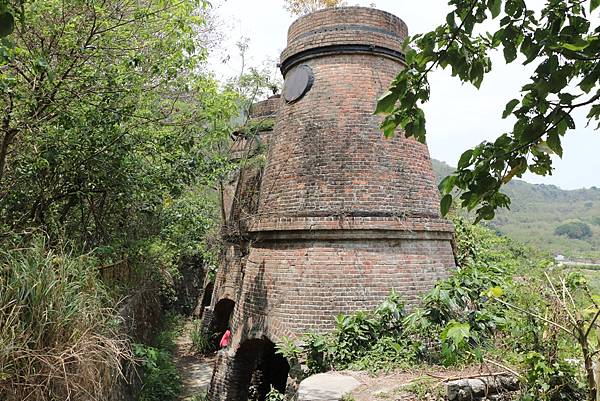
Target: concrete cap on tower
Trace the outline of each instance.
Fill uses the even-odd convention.
[[[334,54],[370,53],[392,58],[403,61],[404,57],[401,51],[402,42],[408,35],[407,25],[398,17],[387,12],[371,8],[359,7],[337,7],[320,10],[302,17],[292,24],[288,32],[288,46],[281,55],[281,69],[284,76],[295,66],[311,58]]]

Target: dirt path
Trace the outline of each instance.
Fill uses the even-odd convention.
[[[176,365],[182,379],[183,391],[180,400],[191,400],[196,396],[204,395],[208,390],[214,368],[215,356],[203,356],[197,355],[191,350],[192,346],[192,341],[190,335],[193,325],[191,321],[187,321],[184,326],[180,335],[175,342],[176,348],[174,357]]]
[[[423,370],[416,370],[413,372],[398,372],[374,376],[368,374],[363,372],[344,372],[364,384],[351,393],[355,401],[370,401],[377,400],[400,401],[437,401],[443,398],[444,390],[441,394],[440,391],[446,389],[441,385],[445,379],[449,378],[453,380],[459,378],[482,374],[490,373],[490,371],[480,366],[473,366],[462,369],[446,369],[439,367],[433,367]]]

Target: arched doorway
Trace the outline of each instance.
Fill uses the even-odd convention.
[[[234,358],[232,374],[236,379],[231,382],[231,386],[236,386],[230,389],[229,394],[234,395],[234,399],[253,401],[264,401],[272,386],[281,393],[285,393],[290,366],[284,357],[275,353],[275,345],[267,338],[249,340],[241,344]]]
[[[202,308],[204,308],[211,305],[212,298],[214,287],[214,283],[210,283],[205,287],[202,302]]]
[[[211,336],[214,340],[216,349],[222,336],[229,327],[230,329],[230,322],[233,311],[235,306],[235,302],[229,299],[225,298],[218,301],[214,308],[213,312],[211,328]]]
[[[229,299],[222,299],[215,305],[213,314],[214,318],[214,326],[217,331],[225,331],[230,325],[230,320],[235,306],[235,302]]]

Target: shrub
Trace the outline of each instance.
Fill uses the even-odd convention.
[[[592,236],[592,232],[590,228],[587,224],[580,221],[573,221],[562,224],[555,229],[555,234],[561,236],[566,236],[572,239],[583,239],[588,238]]]
[[[192,343],[192,347],[194,351],[198,353],[205,354],[215,351],[214,345],[216,341],[212,337],[207,336],[203,331],[200,319],[193,322],[191,332],[190,334]]]
[[[274,388],[272,386],[269,392],[266,396],[266,401],[286,401],[285,395],[281,393],[277,390]]]
[[[96,260],[88,256],[74,257],[70,253],[50,250],[42,238],[36,238],[31,245],[0,253],[0,399],[7,401],[34,400],[105,400],[107,393],[121,373],[121,365],[132,359],[128,342],[122,334],[117,313],[111,306],[113,302],[98,277]]]
[[[181,392],[181,379],[172,358],[172,354],[168,351],[164,349],[156,348],[139,344],[134,344],[134,352],[137,358],[141,358],[141,361],[143,382],[138,401],[173,401],[177,400]]]
[[[586,399],[585,384],[580,380],[576,367],[561,360],[552,361],[545,356],[532,350],[523,356],[523,360],[525,376],[523,381],[522,392],[520,401],[529,401],[582,400]]]
[[[134,353],[141,363],[141,369],[142,385],[137,400],[140,401],[174,401],[179,398],[182,388],[181,378],[179,374],[173,359],[173,354],[176,348],[175,341],[176,337],[181,333],[183,325],[183,318],[179,315],[171,313],[166,315],[162,324],[161,330],[157,336],[154,347],[142,344],[134,344]]]
[[[480,349],[492,344],[495,335],[508,327],[506,307],[491,300],[503,295],[505,289],[515,288],[511,276],[519,271],[534,272],[547,265],[547,255],[537,253],[527,247],[501,236],[482,226],[473,226],[456,217],[458,256],[463,263],[448,279],[440,282],[423,297],[422,306],[404,318],[400,297],[394,293],[375,311],[337,316],[335,330],[327,335],[309,334],[303,337],[298,347],[285,338],[278,346],[279,352],[291,361],[298,361],[305,364],[308,373],[312,374],[331,369],[354,369],[374,371],[387,370],[424,363],[451,365],[481,357]]]
[[[191,401],[210,401],[209,398],[208,393],[204,392],[203,393],[197,394],[193,396],[190,400]]]

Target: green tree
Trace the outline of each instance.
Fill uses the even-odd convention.
[[[394,135],[397,128],[401,128],[406,136],[424,142],[426,137],[425,115],[421,107],[430,97],[429,73],[439,68],[450,68],[452,75],[479,88],[486,75],[492,68],[490,53],[494,50],[502,50],[506,63],[518,62],[524,65],[534,63],[538,66],[530,79],[522,88],[522,95],[510,101],[502,114],[503,119],[513,115],[516,121],[511,131],[502,134],[493,142],[485,142],[464,152],[459,160],[457,170],[439,185],[443,195],[441,206],[444,215],[448,212],[454,196],[458,196],[462,205],[470,210],[476,209],[478,219],[493,219],[496,208],[509,206],[510,198],[499,191],[502,185],[528,171],[542,176],[552,172],[552,155],[562,156],[562,138],[570,130],[576,129],[573,112],[584,110],[591,124],[600,120],[600,27],[594,25],[592,17],[600,4],[599,0],[551,0],[546,2],[540,13],[532,9],[532,1],[520,0],[450,0],[451,12],[447,15],[445,23],[430,32],[410,37],[405,44],[407,68],[398,75],[388,92],[379,100],[376,112],[386,115],[381,127],[387,137]],[[500,22],[491,33],[484,30],[491,19]]]
[[[563,235],[567,236],[572,239],[583,239],[591,237],[593,234],[590,228],[586,223],[579,221],[570,221],[572,222],[567,222],[558,226],[555,230],[555,235]]]
[[[37,0],[25,3],[26,25],[17,24],[14,33],[0,41],[0,106],[2,121],[0,128],[0,216],[2,234],[39,226],[53,237],[75,239],[86,249],[136,239],[159,232],[160,215],[170,199],[176,198],[196,184],[208,184],[224,161],[215,151],[217,144],[228,140],[229,122],[237,107],[237,94],[230,91],[222,92],[215,80],[198,71],[207,54],[201,34],[206,17],[205,2],[198,0],[147,2],[127,2]]]

